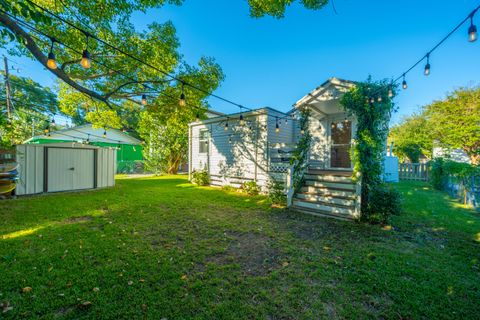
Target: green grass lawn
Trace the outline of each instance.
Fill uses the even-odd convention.
[[[0,306],[0,318],[81,318],[128,319],[137,318],[160,319],[241,319],[248,318],[271,319],[353,318],[426,319],[479,318],[480,311],[480,215],[422,183],[402,183],[397,186],[403,195],[405,214],[392,219],[391,227],[372,226],[307,216],[279,209],[271,209],[263,196],[252,197],[216,189],[192,187],[182,175],[157,178],[119,179],[115,188],[97,191],[41,196],[0,202],[0,300],[6,312]]]

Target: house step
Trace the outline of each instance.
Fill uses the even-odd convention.
[[[293,201],[293,206],[302,208],[306,208],[312,210],[326,212],[333,214],[336,214],[348,216],[353,216],[356,210],[352,207],[342,207],[331,204],[316,202],[306,201],[295,199]]]
[[[328,195],[336,197],[354,197],[355,195],[354,191],[352,190],[346,190],[342,189],[338,190],[338,189],[322,187],[308,186],[303,186],[300,191],[303,193],[314,193],[320,195]]]
[[[332,175],[323,175],[311,174],[307,173],[305,176],[306,181],[307,180],[311,180],[327,182],[347,183],[348,183],[352,184],[353,182],[351,177]]]
[[[350,221],[354,219],[354,217],[349,215],[347,216],[342,214],[338,214],[326,211],[314,210],[302,207],[293,206],[292,205],[291,210],[302,213],[316,216],[323,217],[338,219],[339,220]]]
[[[350,170],[327,170],[313,166],[309,166],[308,171],[307,169],[307,174],[322,175],[341,176],[347,177],[351,177],[353,172]]]
[[[321,181],[309,180],[308,179],[304,182],[306,186],[310,186],[322,188],[328,188],[346,191],[354,191],[356,188],[355,184],[349,183],[325,182]]]
[[[296,193],[295,198],[300,200],[311,201],[327,203],[331,203],[335,205],[348,206],[352,207],[355,206],[355,201],[354,197],[349,198],[347,197],[333,197],[330,195],[322,195],[314,193]]]

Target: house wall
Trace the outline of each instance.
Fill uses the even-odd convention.
[[[231,185],[235,187],[240,187],[243,182],[252,181],[256,181],[261,186],[266,187],[268,183],[267,129],[270,127],[267,123],[268,116],[264,114],[245,115],[246,124],[240,127],[239,120],[228,119],[229,127],[228,131],[224,131],[225,118],[219,119],[218,121],[205,124],[192,124],[190,128],[190,148],[189,152],[190,160],[190,174],[194,171],[206,169],[209,173],[211,178],[211,184],[218,186]],[[206,129],[209,133],[208,153],[200,153],[200,131]]]

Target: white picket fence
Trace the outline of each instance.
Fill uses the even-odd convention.
[[[399,179],[402,180],[409,180],[428,181],[429,175],[428,164],[424,163],[401,163],[403,164],[399,164]]]

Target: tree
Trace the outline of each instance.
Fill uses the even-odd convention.
[[[473,164],[480,164],[480,87],[474,88],[461,88],[447,95],[446,99],[432,103],[424,108],[424,113],[428,122],[431,124],[430,126],[433,137],[444,147],[449,148],[460,148],[466,152],[470,158]]]
[[[198,118],[204,118],[208,105],[206,101],[207,96],[205,93],[185,88],[185,92],[187,99],[187,105],[193,105],[197,107],[179,107],[178,100],[172,99],[165,95],[159,96],[155,102],[144,111],[142,112],[138,128],[140,136],[145,142],[145,149],[144,155],[146,168],[151,171],[157,173],[161,173],[176,174],[180,165],[187,160],[188,140],[188,124]],[[198,68],[185,65],[180,72],[183,78],[196,86],[200,86],[211,91],[215,90],[225,78],[219,65],[212,59],[202,58]],[[177,88],[169,87],[168,90],[168,96],[180,96]]]
[[[14,106],[13,114],[8,119],[5,112],[0,112],[0,144],[4,147],[10,147],[14,145],[19,144],[31,137],[32,133],[43,131],[45,127],[50,125],[50,116],[58,112],[58,103],[56,95],[48,88],[43,87],[32,79],[10,75],[11,91],[11,101]],[[6,110],[6,101],[5,90],[0,90],[0,100],[3,104],[0,108],[2,110]]]
[[[293,3],[298,1],[294,0],[247,0],[250,6],[250,10],[251,16],[256,18],[263,17],[267,14],[276,18],[283,18],[287,7]],[[318,10],[324,7],[328,2],[328,0],[302,0],[298,2],[300,2],[305,8],[314,10]]]
[[[433,139],[429,124],[424,114],[420,113],[421,114],[414,114],[408,117],[405,117],[401,122],[390,129],[389,138],[389,143],[394,142],[394,152],[400,159],[404,161],[407,159],[413,163],[418,163],[420,155],[423,155],[428,158],[431,158],[433,147]]]

